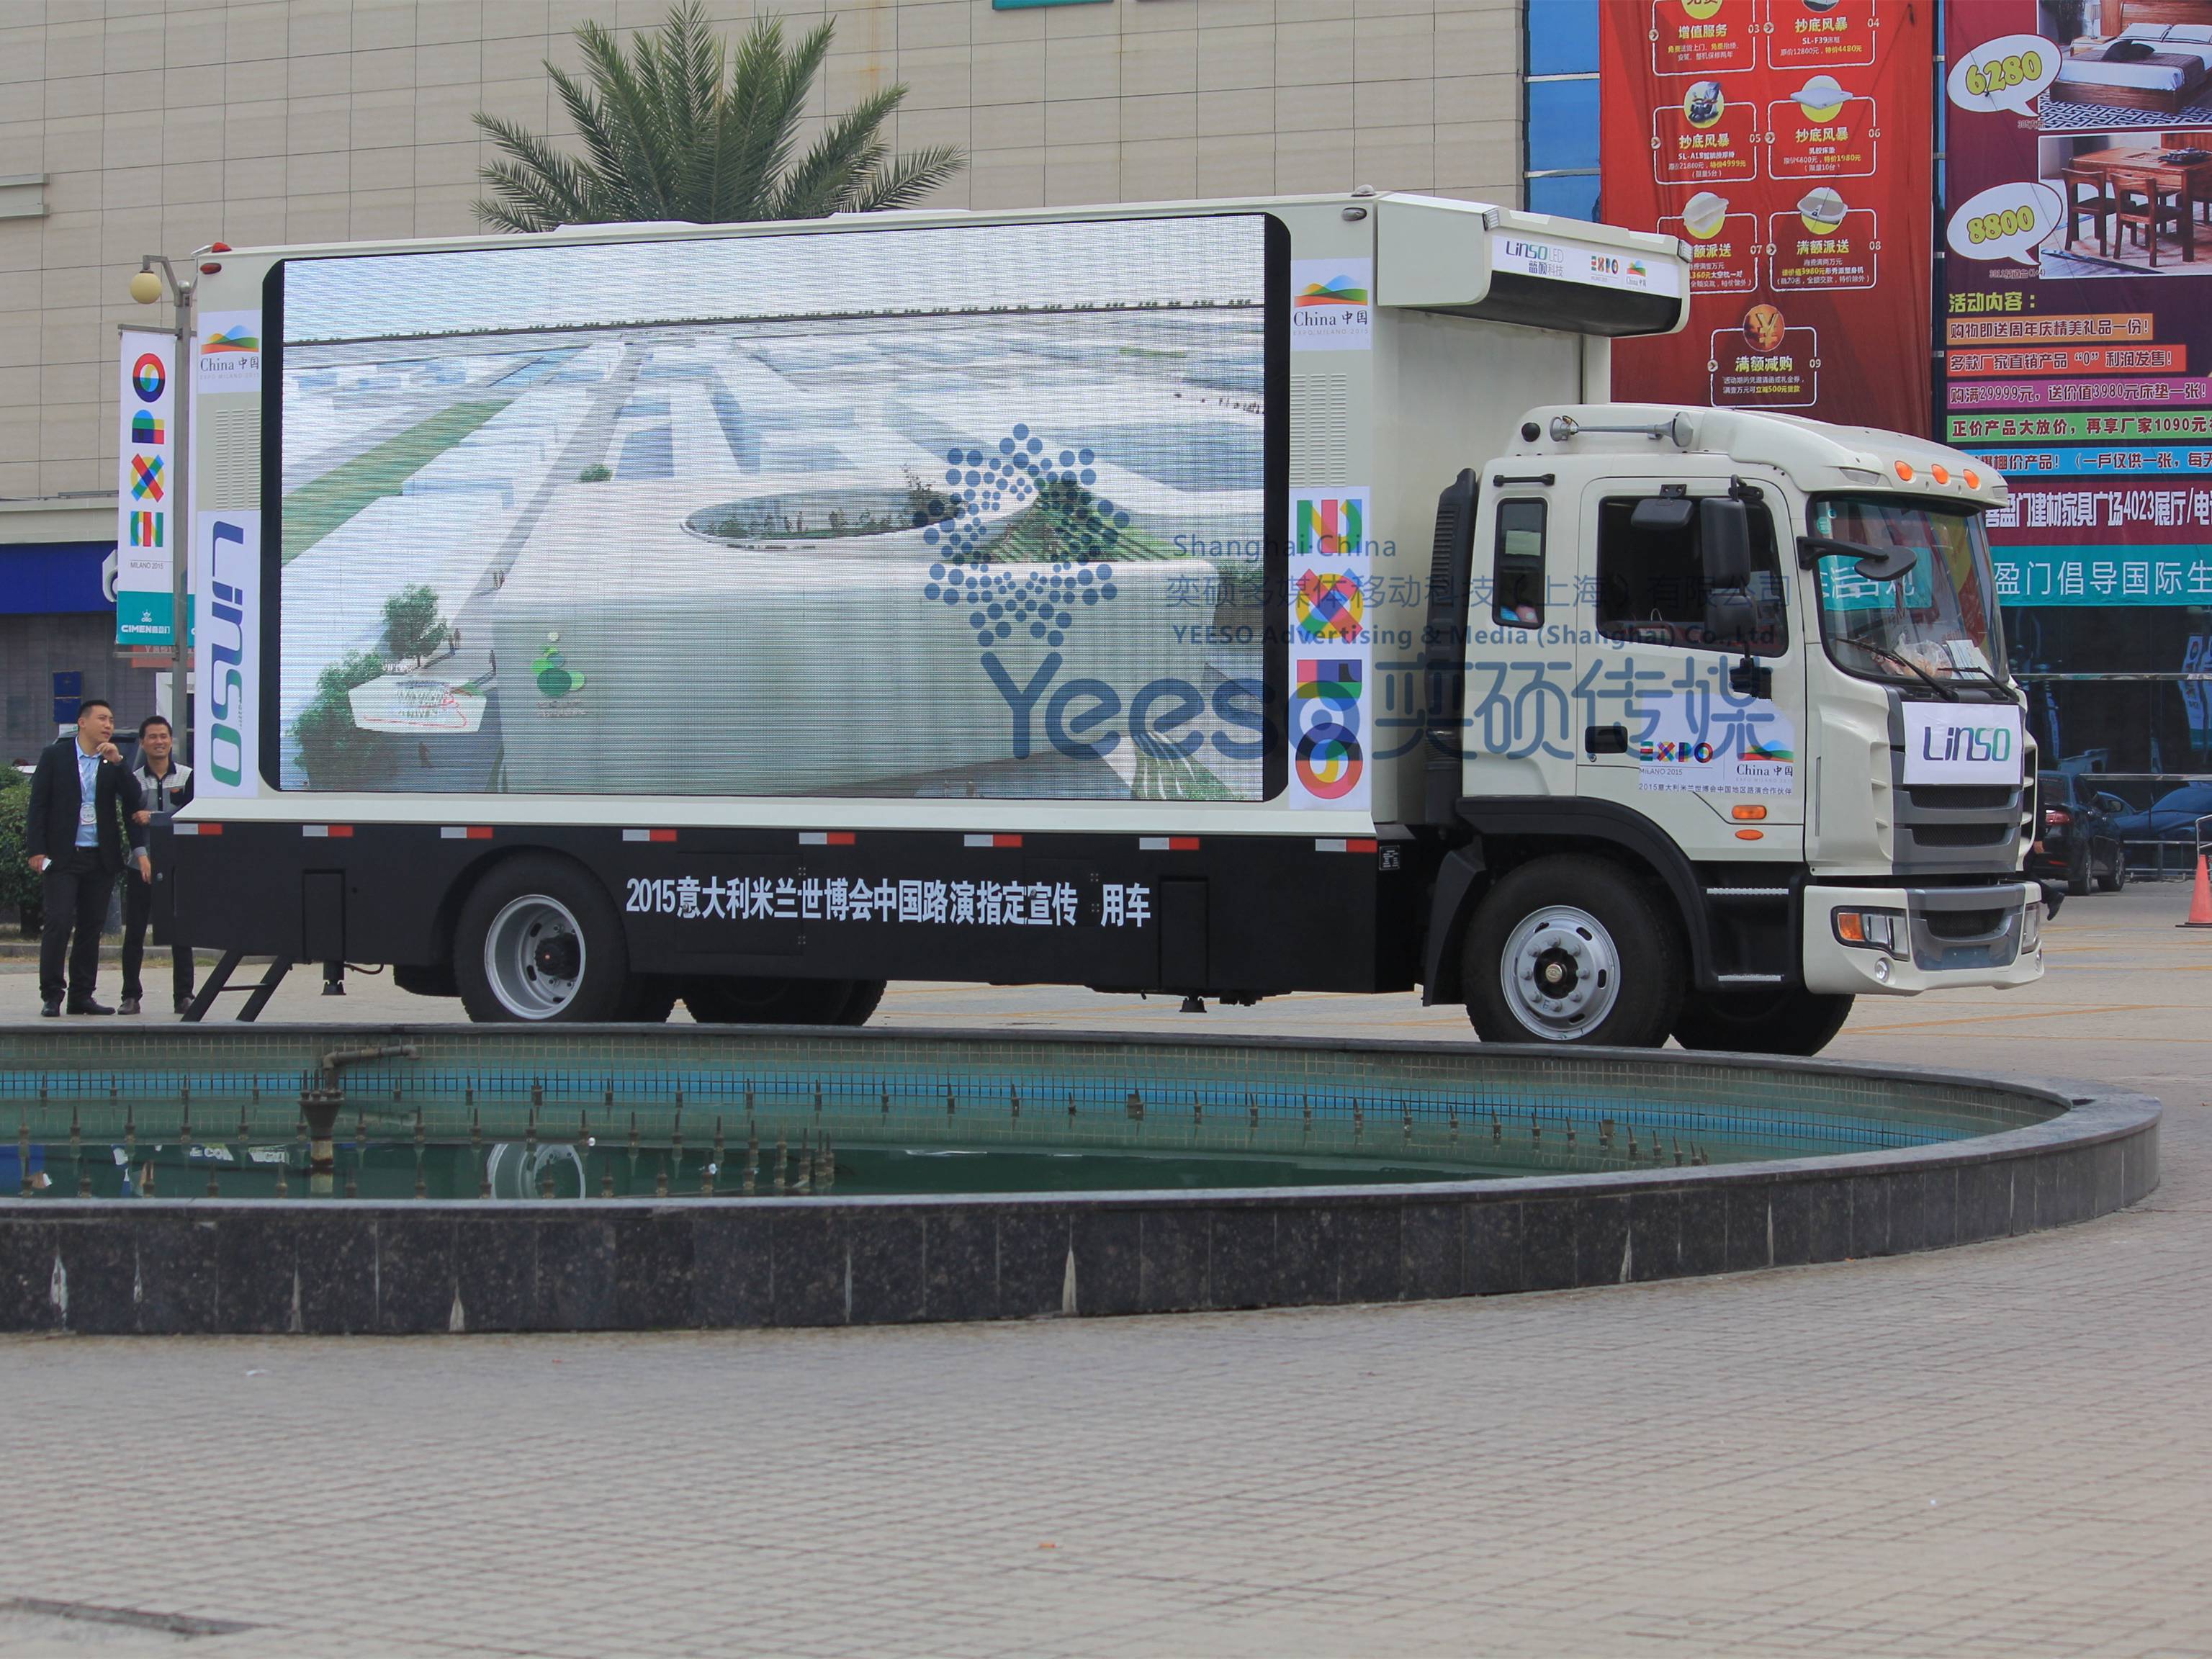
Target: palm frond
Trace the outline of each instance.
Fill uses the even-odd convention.
[[[550,83],[575,132],[579,153],[567,153],[514,123],[480,114],[475,119],[499,155],[478,170],[488,193],[473,205],[478,221],[495,228],[529,232],[562,223],[681,218],[702,223],[803,216],[901,206],[927,193],[965,165],[961,151],[945,145],[894,155],[882,131],[905,94],[902,86],[873,93],[831,121],[795,161],[810,99],[825,66],[836,26],[827,19],[791,43],[779,17],[757,17],[732,49],[714,31],[702,0],[680,0],[658,29],[640,32],[627,52],[610,29],[591,21],[575,29],[584,63],[576,74],[545,64]]]

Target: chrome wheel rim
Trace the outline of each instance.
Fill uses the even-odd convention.
[[[1601,1024],[1618,1002],[1621,978],[1620,953],[1607,930],[1591,914],[1572,906],[1548,906],[1527,916],[1509,937],[1501,963],[1501,983],[1505,1000],[1518,1023],[1535,1036],[1550,1042],[1577,1039]]]
[[[498,912],[486,934],[483,965],[489,987],[503,1008],[520,1019],[539,1020],[555,1018],[575,999],[585,976],[586,951],[582,931],[573,913],[557,901],[539,894],[514,899]]]

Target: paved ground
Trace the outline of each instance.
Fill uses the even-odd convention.
[[[2027,992],[1862,1006],[1833,1053],[2126,1082],[2166,1101],[2166,1184],[2144,1206],[2080,1229],[1962,1251],[1694,1282],[1425,1306],[990,1327],[629,1338],[160,1341],[0,1339],[0,1654],[261,1655],[1253,1654],[2197,1656],[2212,1652],[2212,1323],[2204,1315],[2212,1269],[2212,935],[2176,932],[2186,891],[2172,884],[2073,902],[2051,931],[2051,975]],[[893,1022],[1199,1026],[1200,1017],[1075,994],[914,988],[886,1001]],[[1203,1016],[1206,1029],[1463,1033],[1459,1014],[1397,1000],[1304,998]],[[391,1019],[451,1011],[356,982],[343,1004],[298,985],[272,1012]],[[252,1626],[197,1636],[57,1614],[61,1603]],[[33,1012],[27,978],[0,970],[0,1021]]]

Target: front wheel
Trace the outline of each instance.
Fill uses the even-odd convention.
[[[477,885],[463,907],[455,932],[454,975],[468,1016],[476,1022],[565,1022],[610,1020],[619,1018],[630,987],[625,939],[620,916],[604,888],[588,872],[561,859],[531,855],[496,866]]]
[[[1686,957],[1675,917],[1638,881],[1615,864],[1589,856],[1564,855],[1534,860],[1507,873],[1480,902],[1468,928],[1462,979],[1470,1022],[1485,1042],[1657,1047],[1665,1041],[1680,1003]]]
[[[1808,1057],[1820,1052],[1840,1030],[1851,1012],[1855,999],[1850,994],[1819,994],[1795,988],[1774,990],[1692,993],[1686,996],[1672,1030],[1683,1048]]]
[[[873,1012],[884,990],[884,981],[840,980],[793,980],[702,975],[684,981],[683,997],[695,1020],[703,1024],[854,1025],[864,1024]]]

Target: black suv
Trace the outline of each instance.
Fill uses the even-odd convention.
[[[2117,816],[2132,811],[2126,802],[2112,794],[2094,792],[2088,775],[2043,770],[2038,775],[2038,836],[2026,860],[2026,872],[2031,877],[2063,879],[2069,895],[2087,895],[2093,882],[2101,890],[2116,893],[2124,886],[2127,876],[2124,853],[2113,821]]]

